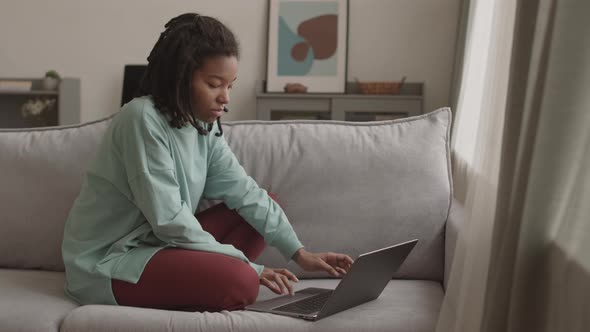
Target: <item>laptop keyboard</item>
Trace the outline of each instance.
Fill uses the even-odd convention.
[[[313,296],[294,302],[281,306],[272,309],[275,310],[295,313],[302,314],[310,314],[319,311],[324,305],[330,296],[331,296],[332,292],[326,292]]]

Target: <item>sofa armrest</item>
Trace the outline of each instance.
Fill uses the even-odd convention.
[[[457,199],[453,198],[449,214],[446,225],[445,234],[445,264],[443,286],[446,291],[448,279],[449,278],[455,252],[459,232],[465,223],[465,213],[463,205]]]

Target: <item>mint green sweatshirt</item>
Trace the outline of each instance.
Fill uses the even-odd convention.
[[[282,209],[244,170],[227,144],[224,136],[218,137],[213,134],[219,131],[217,127],[206,136],[201,136],[190,124],[178,130],[170,126],[166,116],[156,110],[150,97],[135,98],[123,107],[113,119],[101,142],[95,158],[90,164],[79,195],[73,205],[65,226],[62,250],[66,271],[66,293],[80,304],[117,304],[111,289],[111,278],[137,283],[147,262],[155,253],[164,248],[173,247],[226,254],[248,263],[260,274],[263,267],[249,261],[242,252],[231,245],[218,243],[214,237],[203,229],[194,215],[200,199],[223,200],[230,209],[234,209],[263,236],[267,244],[276,247],[287,260],[302,246]]]

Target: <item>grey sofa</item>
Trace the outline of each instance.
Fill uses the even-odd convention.
[[[250,121],[229,122],[224,124],[225,137],[245,169],[263,188],[275,193],[304,245],[311,251],[332,251],[348,253],[354,258],[361,253],[415,238],[420,241],[378,299],[313,323],[286,317],[243,311],[211,313],[191,313],[117,306],[94,305],[80,306],[64,295],[64,269],[60,251],[64,221],[73,201],[78,193],[86,167],[112,117],[81,125],[40,129],[0,130],[0,331],[333,331],[433,331],[441,304],[456,232],[462,222],[460,208],[452,198],[449,147],[451,112],[446,107],[421,116],[391,121],[359,123],[331,121],[284,121],[272,122]],[[294,288],[313,286],[334,288],[339,281],[324,274],[303,272],[292,262],[286,263],[274,248],[267,248],[257,262],[272,267],[286,266],[302,279]],[[261,286],[258,301],[275,295]],[[201,210],[217,202],[202,201]]]

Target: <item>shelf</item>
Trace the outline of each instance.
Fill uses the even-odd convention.
[[[256,96],[260,98],[300,99],[317,98],[334,98],[355,99],[360,98],[383,99],[423,99],[423,83],[419,82],[407,82],[403,85],[399,94],[360,94],[356,82],[346,82],[346,93],[294,93],[272,92],[266,92],[266,82],[262,80],[257,86]]]
[[[57,96],[60,94],[57,90],[31,90],[27,91],[17,90],[0,90],[0,95],[32,95]]]
[[[423,114],[423,103],[424,83],[417,82],[413,83],[406,82],[401,89],[400,94],[377,95],[363,94],[359,93],[356,83],[349,82],[346,89],[347,93],[269,93],[263,92],[265,88],[265,81],[257,83],[256,105],[257,119],[262,120],[299,119],[335,120],[346,121],[376,121],[401,118]]]
[[[66,78],[62,79],[56,90],[47,90],[43,88],[43,78],[0,78],[1,81],[20,81],[31,82],[30,90],[18,89],[11,90],[11,87],[5,85],[0,91],[0,128],[15,128],[49,126],[76,124],[80,122],[80,80],[77,78]],[[36,99],[53,99],[56,101],[55,108],[43,114],[43,116],[35,122],[30,122],[31,119],[24,119],[21,113],[22,106],[29,100],[34,100]]]
[[[383,99],[423,99],[423,97],[418,95],[380,95],[358,94],[332,94],[310,93],[263,93],[256,96],[259,97],[271,98],[284,99],[299,99],[322,98],[331,98],[356,99],[360,98]]]

